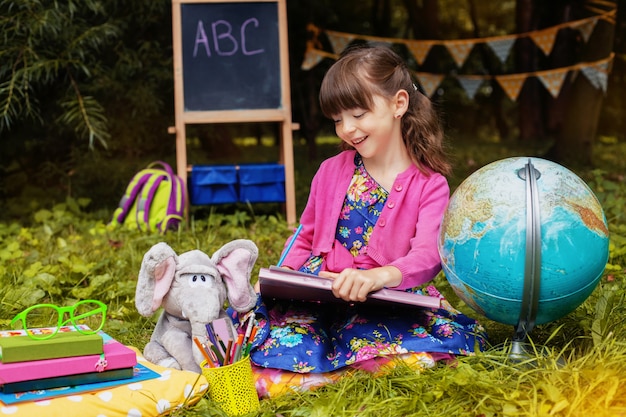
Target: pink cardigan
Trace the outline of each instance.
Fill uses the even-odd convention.
[[[395,289],[405,289],[420,285],[434,278],[441,268],[437,245],[440,224],[449,198],[449,187],[445,177],[437,173],[426,175],[413,165],[397,176],[384,207],[370,237],[366,253],[355,257],[335,239],[337,223],[355,167],[354,162],[355,150],[343,152],[323,162],[313,179],[308,201],[300,219],[302,229],[282,265],[298,270],[311,255],[326,257],[322,269],[337,272],[349,267],[370,269],[374,267],[390,265],[398,268],[402,274],[402,283]]]

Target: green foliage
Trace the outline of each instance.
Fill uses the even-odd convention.
[[[130,176],[149,162],[174,153],[174,142],[166,130],[173,120],[171,45],[170,14],[171,4],[170,0],[147,0],[128,2],[120,0],[99,0],[54,2],[39,0],[12,1],[0,0],[0,137],[0,197],[21,195],[37,203],[37,208],[50,205],[72,195],[90,196],[96,208],[106,207],[117,200]]]
[[[247,238],[253,240],[259,248],[259,258],[256,268],[276,261],[282,249],[282,243],[290,233],[284,221],[275,216],[259,217],[252,223],[247,213],[238,212],[231,215],[214,214],[203,220],[191,220],[188,230],[164,235],[146,235],[138,231],[131,231],[109,225],[82,212],[80,208],[88,202],[69,199],[64,203],[55,205],[52,209],[42,209],[33,214],[33,227],[25,228],[15,223],[9,224],[0,223],[0,239],[9,243],[0,249],[0,274],[3,286],[0,290],[0,301],[3,319],[35,302],[46,301],[61,304],[70,300],[96,298],[112,304],[113,318],[118,318],[116,311],[133,308],[136,275],[144,253],[156,242],[164,240],[178,252],[199,248],[210,254],[226,242],[238,238]]]
[[[101,64],[99,52],[119,35],[119,28],[107,20],[102,2],[93,0],[57,2],[52,3],[35,0],[14,1],[2,0],[0,4],[0,31],[4,36],[3,49],[0,53],[0,132],[10,129],[12,125],[27,119],[39,122],[50,119],[50,113],[57,112],[61,126],[76,131],[82,136],[88,136],[92,147],[95,138],[104,144],[108,135],[103,107],[91,97],[84,95],[83,86]],[[52,111],[47,106],[54,102],[47,97],[51,92],[53,100],[61,101],[61,106]]]
[[[611,232],[610,257],[606,272],[593,295],[571,314],[555,322],[537,327],[532,335],[537,351],[531,346],[529,356],[515,361],[509,356],[511,329],[479,316],[489,333],[491,346],[486,353],[460,358],[453,367],[443,364],[418,372],[402,364],[373,378],[369,373],[355,372],[334,384],[302,393],[293,393],[263,401],[257,416],[336,416],[423,415],[520,416],[533,415],[576,416],[590,415],[607,416],[626,412],[626,343],[626,272],[626,226],[620,210],[626,200],[625,187],[606,165],[605,170],[588,172],[589,183],[605,208]],[[112,227],[86,210],[90,200],[67,198],[64,202],[34,211],[29,225],[0,222],[0,240],[7,243],[0,248],[0,327],[7,327],[12,316],[30,304],[48,301],[63,305],[80,299],[95,298],[107,303],[110,311],[105,331],[127,344],[142,348],[150,338],[157,316],[146,318],[139,316],[134,307],[135,282],[143,254],[156,242],[164,240],[178,252],[198,248],[210,254],[223,244],[235,238],[249,238],[259,246],[259,258],[252,273],[255,279],[260,267],[275,263],[290,231],[281,215],[255,214],[253,207],[229,212],[213,208],[207,211],[193,211],[187,228],[165,235],[150,235]],[[190,417],[224,415],[209,398],[203,398],[197,405],[177,410],[175,415]],[[453,304],[472,316],[478,315],[461,303],[440,274],[434,282]],[[498,152],[490,157],[494,159],[506,156]]]

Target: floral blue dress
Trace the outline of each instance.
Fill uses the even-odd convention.
[[[415,352],[429,352],[435,354],[467,355],[485,347],[484,329],[474,320],[453,309],[447,302],[442,303],[443,308],[437,309],[390,306],[383,309],[362,304],[288,302],[283,300],[261,300],[256,309],[256,316],[261,329],[254,340],[255,347],[251,352],[251,360],[258,366],[302,373],[319,373],[332,371],[380,357]],[[344,201],[343,209],[338,222],[336,238],[355,256],[359,255],[367,245],[370,236],[387,198],[388,194],[366,171],[357,153],[355,171]],[[324,260],[313,255],[302,267],[301,271],[317,274]],[[417,293],[442,297],[432,285],[421,289],[412,289]]]

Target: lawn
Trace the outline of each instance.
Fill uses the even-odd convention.
[[[475,356],[459,358],[454,365],[441,364],[422,372],[416,372],[401,364],[387,373],[374,376],[357,370],[336,383],[316,390],[290,394],[262,401],[258,416],[626,416],[626,180],[626,145],[605,140],[597,144],[594,153],[595,168],[574,170],[588,183],[603,205],[610,230],[610,255],[606,270],[593,294],[572,313],[554,322],[537,327],[531,334],[531,345],[527,358],[513,358],[509,353],[513,329],[482,317],[458,299],[441,274],[435,280],[435,284],[457,308],[481,321],[488,331],[490,345],[486,351]],[[124,343],[141,349],[149,338],[157,318],[140,317],[134,306],[135,283],[143,254],[156,242],[164,240],[178,252],[199,248],[210,254],[224,243],[236,238],[249,238],[257,244],[260,255],[252,275],[256,277],[259,268],[276,262],[285,239],[290,233],[279,207],[216,207],[195,209],[187,228],[163,236],[146,234],[109,227],[104,216],[89,213],[87,198],[76,198],[33,212],[24,223],[0,223],[0,329],[7,329],[12,317],[27,306],[42,302],[66,305],[80,299],[94,298],[107,303],[110,311],[104,330]],[[494,144],[459,145],[455,151],[455,176],[449,180],[453,188],[474,169],[494,160],[531,151]],[[298,212],[302,209],[309,181],[317,162],[308,162],[303,149],[296,149],[298,193]],[[205,397],[196,406],[176,411],[177,415],[192,416],[222,415],[212,401]],[[320,158],[333,152],[333,145],[321,149]]]

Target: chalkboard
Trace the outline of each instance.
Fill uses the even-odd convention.
[[[244,123],[277,122],[280,126],[280,151],[278,163],[284,166],[285,206],[287,223],[296,225],[295,189],[292,130],[296,128],[292,122],[290,90],[286,0],[172,0],[172,23],[175,124],[167,130],[176,136],[176,158],[177,174],[186,181],[191,168],[187,160],[187,125],[210,123]]]
[[[183,75],[184,111],[252,110],[257,109],[280,109],[282,105],[278,11],[276,2],[253,2],[251,3],[189,3],[181,4],[182,65]]]

